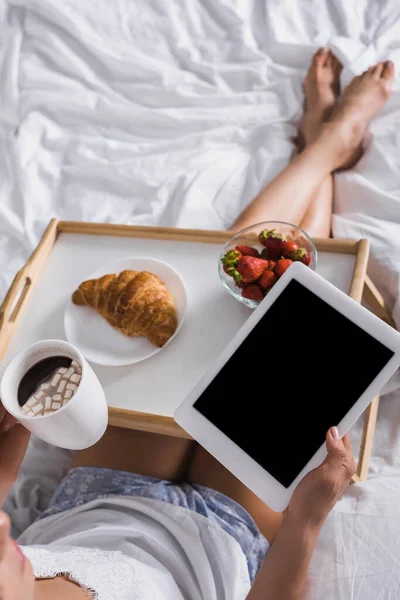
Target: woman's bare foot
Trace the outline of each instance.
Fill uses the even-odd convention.
[[[325,140],[325,144],[329,144],[336,154],[337,169],[349,168],[360,158],[362,141],[369,122],[374,115],[384,106],[391,94],[394,76],[394,65],[392,61],[385,61],[371,67],[361,75],[354,78],[344,91],[341,97],[337,102],[327,122],[321,125],[320,131],[317,140]]]
[[[296,142],[300,150],[311,143],[316,140],[320,132],[321,126],[330,116],[340,92],[340,73],[342,69],[342,65],[329,49],[325,48],[320,48],[313,57],[304,82],[305,101],[304,114],[300,123],[298,136]]]

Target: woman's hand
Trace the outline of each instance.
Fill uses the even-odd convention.
[[[26,452],[30,437],[30,432],[25,429],[22,425],[16,423],[15,419],[6,411],[0,401],[0,507],[2,506],[8,494],[18,475],[21,464]]]
[[[267,554],[263,565],[246,600],[299,600],[305,598],[308,568],[321,526],[329,513],[348,485],[356,469],[349,436],[340,439],[338,429],[334,427],[327,432],[326,440],[328,455],[323,464],[306,475],[295,490],[277,535]]]
[[[18,545],[10,538],[10,523],[9,519],[5,513],[0,512],[0,588],[1,600],[33,600],[34,596],[34,578],[31,564],[22,552]]]
[[[356,470],[356,464],[352,452],[351,442],[347,433],[341,440],[337,427],[333,427],[327,432],[326,441],[328,454],[322,465],[308,473],[296,488],[286,512],[292,521],[313,525],[320,527],[333,507],[343,494]]]

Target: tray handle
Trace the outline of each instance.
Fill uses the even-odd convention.
[[[26,263],[17,273],[7,293],[3,302],[0,306],[0,359],[6,349],[7,345],[10,340],[18,319],[35,284],[57,238],[59,221],[56,219],[52,219],[44,233],[40,242]]]
[[[32,282],[31,278],[25,274],[25,267],[18,271],[5,298],[0,310],[0,333],[4,325],[6,324],[15,322],[27,296]]]

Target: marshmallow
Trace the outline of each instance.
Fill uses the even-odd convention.
[[[30,396],[25,404],[21,409],[22,413],[29,416],[39,416],[45,414],[50,414],[65,405],[72,397],[75,393],[81,379],[82,369],[78,361],[73,360],[69,368],[64,367],[60,367],[52,373],[48,379],[39,385],[34,394]]]
[[[57,386],[61,378],[61,375],[56,373],[53,378],[51,382],[51,386],[55,387],[56,386]]]

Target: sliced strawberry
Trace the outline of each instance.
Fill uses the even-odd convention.
[[[291,258],[291,253],[297,250],[298,249],[298,245],[295,241],[291,240],[287,240],[283,242],[282,247],[282,253],[283,257],[287,258]]]
[[[257,249],[249,246],[243,245],[236,245],[235,250],[239,252],[241,255],[246,256],[252,256],[257,258],[261,257]]]
[[[245,298],[259,302],[264,298],[264,293],[260,286],[258,284],[252,283],[247,285],[246,285],[242,291],[242,296]]]
[[[275,284],[278,279],[277,275],[274,271],[270,270],[265,270],[260,277],[257,282],[264,290],[268,290],[269,289]]]
[[[299,261],[303,263],[307,266],[309,266],[311,261],[311,257],[309,253],[304,247],[300,247],[292,252],[290,256],[290,258],[294,261]]]
[[[252,282],[258,279],[262,273],[262,272],[266,270],[268,266],[268,261],[262,259],[249,256],[244,256],[239,259],[237,266],[237,271],[241,274],[243,282],[246,283]]]
[[[275,272],[278,277],[281,277],[283,274],[290,266],[293,262],[291,259],[284,258],[277,261],[276,264],[275,268]]]

